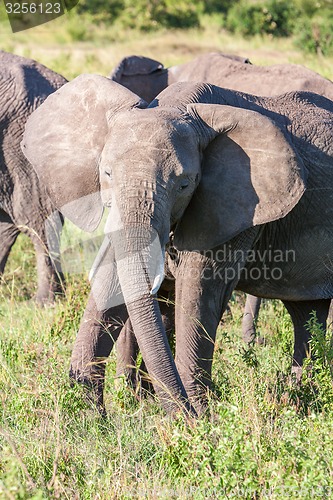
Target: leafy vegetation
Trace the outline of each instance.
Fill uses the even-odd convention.
[[[163,28],[188,28],[201,26],[205,15],[215,16],[220,14],[219,20],[221,27],[244,36],[250,36],[267,34],[274,37],[282,37],[295,35],[295,44],[307,51],[328,54],[333,51],[333,5],[332,0],[323,0],[314,2],[310,0],[253,0],[249,2],[245,0],[232,1],[228,0],[204,2],[200,0],[189,2],[185,0],[114,0],[110,2],[105,0],[81,0],[77,8],[78,13],[89,12],[97,22],[119,23],[123,27],[135,28],[147,31]]]
[[[249,4],[248,2],[242,1],[233,5],[228,12],[226,22],[226,28],[233,32],[237,32],[245,36],[252,36],[258,34],[267,34],[278,37],[291,35],[295,19],[294,15],[295,7],[289,0],[270,0],[266,3]]]

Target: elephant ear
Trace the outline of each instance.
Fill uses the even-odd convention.
[[[156,71],[164,69],[163,64],[155,60],[146,57],[140,56],[128,56],[120,61],[120,62],[110,75],[110,78],[115,81],[120,81],[122,76],[126,76],[147,75],[154,73]]]
[[[100,192],[98,164],[109,129],[108,121],[112,115],[123,109],[129,109],[136,106],[145,108],[147,104],[130,91],[104,77],[96,75],[81,75],[48,97],[44,102],[28,119],[21,145],[24,154],[33,166],[56,208],[81,229],[92,231],[96,228],[101,218],[103,210]]]
[[[188,106],[188,112],[194,119],[194,125],[199,131],[201,145],[206,148],[203,153],[202,166],[202,177],[199,185],[175,231],[175,246],[181,250],[206,250],[226,242],[246,229],[282,218],[288,214],[297,203],[305,190],[306,171],[302,162],[280,128],[270,118],[254,111],[222,105],[193,104]]]

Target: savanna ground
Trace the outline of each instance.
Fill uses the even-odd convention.
[[[209,415],[188,424],[182,419],[170,420],[152,399],[138,402],[122,384],[114,385],[115,361],[113,355],[108,362],[106,395],[107,419],[102,419],[83,402],[80,388],[70,388],[67,375],[70,355],[89,288],[85,275],[69,275],[66,298],[58,301],[54,307],[38,309],[30,299],[35,290],[36,282],[33,251],[27,239],[21,236],[14,248],[0,288],[0,498],[17,499],[65,498],[70,499],[153,498],[275,498],[333,498],[333,390],[330,370],[332,357],[331,346],[313,321],[313,349],[318,355],[312,367],[312,376],[297,389],[288,378],[291,363],[292,329],[288,316],[279,301],[267,302],[262,309],[258,329],[267,341],[263,347],[244,348],[240,335],[243,296],[234,296],[229,314],[218,332],[213,371],[215,393],[210,395]],[[206,51],[215,50],[247,56],[256,64],[292,62],[304,64],[333,80],[333,59],[305,55],[295,49],[289,39],[276,41],[269,38],[242,39],[228,35],[210,23],[200,30],[182,31],[163,31],[147,34],[93,26],[87,20],[68,15],[44,26],[13,35],[4,22],[0,24],[1,49],[36,59],[70,79],[82,72],[97,72],[106,76],[121,57],[131,54],[143,54],[163,61],[165,65],[178,64]],[[67,236],[75,233],[73,228],[67,227]]]

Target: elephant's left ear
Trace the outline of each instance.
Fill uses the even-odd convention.
[[[175,236],[175,246],[181,250],[206,250],[224,243],[248,228],[270,222],[285,217],[298,202],[305,190],[306,171],[302,161],[280,128],[269,118],[257,112],[225,105],[195,104],[188,106],[188,112],[193,117],[199,136],[199,141],[204,148],[201,181],[183,216],[176,229]]]

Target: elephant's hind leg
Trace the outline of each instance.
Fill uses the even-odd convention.
[[[15,242],[19,233],[19,231],[7,213],[0,209],[0,275],[3,274],[11,249]]]
[[[313,311],[315,310],[318,322],[325,330],[331,299],[321,299],[323,300],[301,301],[283,301],[283,302],[291,317],[294,328],[294,349],[292,367],[292,373],[295,373],[297,382],[299,382],[301,378],[303,361],[309,352],[309,345],[310,333],[306,325],[310,318]]]

